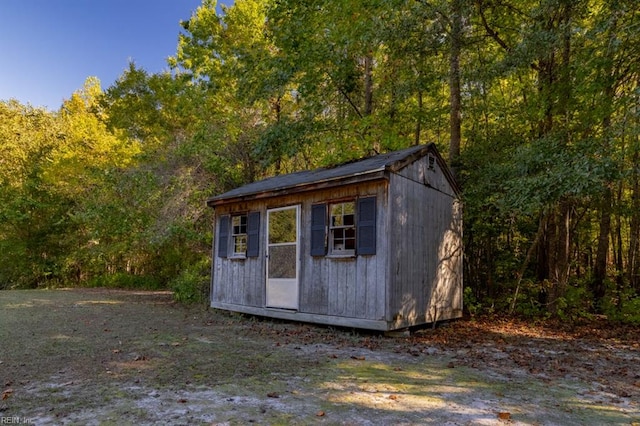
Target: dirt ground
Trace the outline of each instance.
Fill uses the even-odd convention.
[[[49,425],[167,424],[172,425],[224,424],[437,425],[601,425],[605,424],[640,425],[640,332],[638,328],[610,327],[598,320],[569,328],[561,324],[534,325],[495,319],[463,320],[415,332],[411,336],[391,337],[366,332],[257,318],[173,303],[171,293],[85,290],[0,291],[0,423]]]

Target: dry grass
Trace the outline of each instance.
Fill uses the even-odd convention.
[[[636,374],[639,358],[637,340],[618,335],[590,337],[590,332],[558,331],[511,322],[464,321],[404,338],[386,338],[376,334],[259,319],[173,303],[170,293],[102,290],[0,291],[0,418],[30,419],[37,424],[313,424],[630,424],[640,421],[640,377]]]

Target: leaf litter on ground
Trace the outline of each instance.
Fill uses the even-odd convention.
[[[41,424],[99,424],[122,421],[139,424],[244,424],[248,423],[273,424],[505,424],[632,424],[640,422],[639,329],[612,325],[601,319],[570,324],[550,321],[534,324],[514,319],[491,317],[461,320],[391,338],[372,332],[264,319],[174,303],[170,292],[143,292],[97,289],[0,291],[0,342],[10,342],[0,347],[0,383],[5,385],[0,403],[0,417],[15,416]]]

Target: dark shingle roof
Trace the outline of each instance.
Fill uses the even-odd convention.
[[[420,158],[429,151],[435,151],[434,144],[411,147],[397,151],[377,155],[360,160],[331,167],[280,175],[251,183],[234,189],[225,193],[210,198],[207,203],[212,206],[223,202],[227,200],[252,196],[263,193],[269,193],[291,189],[313,184],[342,180],[359,176],[364,177],[371,174],[376,174],[391,169],[395,170],[405,166],[407,160],[412,161],[416,158]]]

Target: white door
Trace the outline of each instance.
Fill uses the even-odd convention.
[[[266,303],[267,307],[297,310],[299,297],[299,222],[300,210],[299,206],[267,210],[267,254]]]

